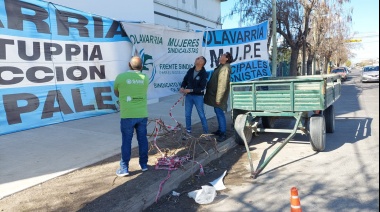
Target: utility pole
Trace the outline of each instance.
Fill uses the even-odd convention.
[[[317,23],[319,20],[319,16],[318,14],[316,19],[315,17],[312,23],[313,23],[313,35],[314,45],[313,58],[312,63],[313,67],[312,68],[312,73],[310,74],[315,75],[316,63],[315,65],[316,61],[316,46],[318,38],[317,39],[316,34],[318,23]]]
[[[304,35],[302,37],[303,45],[302,50],[303,48],[302,52],[303,50],[302,57],[302,75],[301,73],[302,77],[304,75],[306,75],[306,67],[305,63],[306,59],[306,40],[305,36],[306,38],[305,34],[306,34],[305,32]]]
[[[307,32],[306,25],[307,27],[306,21],[307,23],[306,16],[306,11],[305,7],[306,7],[304,4],[304,15],[303,19],[304,23],[303,22],[304,27],[302,39],[302,64],[301,69],[302,67],[301,74],[302,76],[305,75],[306,71],[305,60],[306,62],[306,30]]]
[[[272,38],[272,75],[273,77],[277,77],[277,43],[276,32],[277,34],[276,25],[276,0],[272,0],[272,33],[273,31]]]

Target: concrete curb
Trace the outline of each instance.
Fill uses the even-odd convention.
[[[141,211],[145,209],[154,203],[157,193],[151,191],[157,191],[160,185],[161,181],[158,181],[142,190],[141,190],[140,194],[136,194],[134,197],[119,203],[118,205],[114,205],[111,211]],[[185,164],[185,171],[181,170],[178,170],[171,172],[171,176],[167,182],[163,186],[160,198],[170,192],[174,189],[178,187],[181,182],[189,177],[193,174],[198,171],[198,168],[193,168],[194,164],[192,163]],[[219,158],[229,150],[237,145],[234,140],[234,137],[230,137],[225,141],[217,144],[217,152],[215,149],[211,149],[199,155],[195,160],[205,166],[212,161]]]

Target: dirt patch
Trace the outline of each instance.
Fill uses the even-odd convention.
[[[202,209],[202,205],[196,203],[194,199],[188,197],[189,192],[200,189],[205,185],[210,185],[209,183],[223,175],[223,174],[227,169],[227,174],[224,178],[224,184],[228,185],[226,190],[218,191],[216,196],[212,204],[214,204],[223,199],[224,193],[229,191],[228,186],[233,185],[240,185],[246,182],[252,182],[252,178],[246,168],[247,162],[247,157],[245,153],[245,148],[241,146],[234,147],[221,157],[205,166],[205,176],[192,176],[182,182],[179,187],[173,190],[181,195],[177,196],[169,193],[161,197],[157,203],[154,203],[143,211],[152,211],[159,212],[174,211],[179,208],[183,211],[197,211]]]
[[[4,198],[0,200],[0,211],[108,211],[113,210],[113,206],[122,201],[126,201],[154,182],[164,181],[168,174],[167,170],[154,170],[154,166],[158,158],[162,156],[160,152],[152,141],[151,143],[149,162],[149,171],[142,173],[138,164],[138,154],[137,149],[133,150],[132,159],[130,165],[130,176],[126,177],[116,177],[115,172],[119,166],[120,154],[114,156],[89,166],[58,177]],[[199,189],[204,185],[222,175],[225,170],[229,170],[225,180],[225,184],[231,184],[238,185],[251,178],[246,171],[246,159],[244,147],[237,146],[220,158],[204,166],[205,177],[196,175],[184,180],[176,191],[186,195],[182,195],[175,197],[170,194],[161,194],[160,199],[145,211],[166,211],[180,208],[186,211],[199,207],[200,206],[187,196],[187,192]],[[200,123],[193,125],[193,132],[189,139],[184,140],[182,131],[173,132],[162,136],[157,139],[157,145],[161,151],[169,156],[175,155],[180,156],[189,155],[196,160],[198,155],[207,150],[215,148],[217,143],[213,136],[201,136],[202,127]],[[226,114],[228,130],[227,137],[233,137],[230,114]],[[215,117],[208,119],[210,131],[215,131],[218,125]],[[157,193],[158,188],[150,192]],[[241,163],[236,163],[240,160],[245,160]]]

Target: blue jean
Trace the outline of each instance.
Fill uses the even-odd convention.
[[[187,130],[191,131],[191,117],[193,105],[195,105],[197,111],[202,124],[203,132],[207,134],[208,132],[208,126],[204,110],[204,100],[202,95],[194,95],[188,94],[186,95],[185,108],[186,128]]]
[[[122,137],[121,155],[120,168],[129,168],[129,163],[131,156],[131,150],[133,134],[136,128],[136,133],[138,142],[139,154],[139,162],[140,166],[142,165],[146,165],[148,161],[148,150],[147,127],[147,118],[122,118],[120,122],[120,126]]]
[[[214,106],[214,111],[216,115],[218,121],[219,127],[218,125],[218,130],[222,133],[226,133],[226,120],[224,112],[221,108],[215,107]]]

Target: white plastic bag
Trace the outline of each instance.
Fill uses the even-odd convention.
[[[220,177],[209,183],[218,191],[226,189],[226,188],[223,182],[223,178],[224,178],[227,172],[227,169]]]
[[[206,186],[202,186],[202,189],[193,191],[188,193],[188,197],[192,198],[199,204],[208,204],[212,202],[216,196],[217,194],[216,189],[212,186],[204,185]]]

